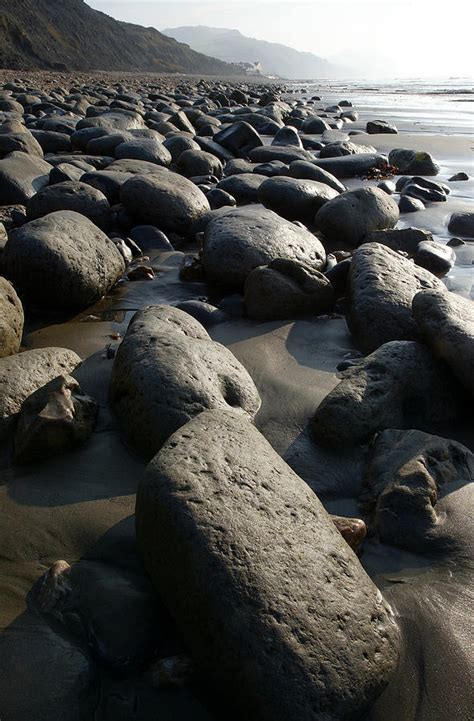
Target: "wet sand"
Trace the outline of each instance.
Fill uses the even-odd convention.
[[[24,349],[61,345],[77,352],[84,361],[74,374],[85,392],[100,402],[99,421],[90,441],[81,449],[31,467],[13,467],[4,461],[0,467],[0,585],[1,589],[0,628],[31,622],[26,598],[37,580],[59,557],[72,563],[87,558],[142,572],[135,546],[133,515],[136,489],[146,463],[124,447],[106,401],[113,360],[106,357],[106,346],[117,347],[120,341],[110,336],[124,333],[134,312],[150,304],[175,304],[184,299],[213,297],[207,284],[179,280],[182,253],[155,253],[149,260],[157,275],[153,281],[124,282],[93,307],[70,319],[30,317],[30,330],[24,336]],[[473,540],[474,487],[471,483],[442,493],[437,505],[447,519],[446,531],[456,542],[450,552],[431,557],[409,554],[367,539],[361,557],[362,564],[393,605],[404,633],[404,645],[398,672],[371,712],[372,721],[469,721],[474,705],[471,680],[474,676],[473,635],[468,619],[474,607]],[[263,401],[255,423],[272,445],[317,493],[329,512],[360,516],[357,505],[362,480],[364,452],[317,451],[307,434],[307,425],[319,403],[338,382],[336,366],[356,352],[342,315],[290,322],[260,323],[248,320],[233,320],[210,329],[212,338],[228,346],[252,375]],[[429,150],[441,164],[440,181],[461,170],[472,174],[473,139],[466,136],[428,135],[406,132],[399,136],[354,136],[354,142],[371,144],[384,153],[397,146]],[[398,227],[414,226],[431,230],[437,239],[449,240],[445,222],[453,211],[474,208],[474,184],[472,180],[452,185],[452,192],[446,203],[431,204],[427,210],[402,217]],[[167,699],[138,684],[134,687],[144,710],[139,719],[151,720],[153,709],[160,721],[191,721],[187,714],[186,690]],[[446,281],[465,295],[473,294],[472,269],[465,256]],[[471,425],[453,429],[449,437],[458,438],[474,451],[474,430]],[[193,720],[208,718],[207,711],[192,716]],[[365,126],[362,120],[351,129]]]

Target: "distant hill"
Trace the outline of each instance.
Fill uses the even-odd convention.
[[[227,62],[260,62],[264,73],[290,79],[309,79],[334,76],[334,68],[329,62],[311,53],[298,51],[284,45],[264,41],[244,36],[237,30],[199,26],[187,26],[162,30],[165,34],[187,44],[195,50],[211,55]]]
[[[15,69],[46,69],[87,71],[94,70],[160,72],[179,72],[224,75],[235,74],[236,69],[221,61],[196,52],[154,29],[117,21],[105,14],[91,8],[82,0],[0,0],[0,67]]]

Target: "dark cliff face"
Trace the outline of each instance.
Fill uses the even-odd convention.
[[[154,29],[117,21],[101,12],[92,9],[82,0],[0,0],[0,67],[27,70],[39,68],[44,69],[87,71],[91,70],[165,72],[183,72],[205,74],[235,74],[235,67],[197,52]]]

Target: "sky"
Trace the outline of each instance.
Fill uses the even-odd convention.
[[[160,30],[185,25],[206,25],[240,30],[243,34],[263,40],[282,43],[300,50],[308,51],[337,63],[359,69],[367,76],[385,78],[403,75],[409,77],[474,76],[473,32],[474,22],[474,0],[333,0],[315,0],[278,2],[274,0],[256,0],[252,2],[232,0],[202,2],[198,0],[176,0],[165,2],[158,0],[86,0],[87,4],[118,19],[156,28]]]

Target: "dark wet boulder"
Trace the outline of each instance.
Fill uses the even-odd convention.
[[[24,316],[22,304],[12,284],[4,278],[0,276],[0,358],[18,353],[21,344],[24,322]]]
[[[395,251],[401,251],[411,256],[415,254],[420,243],[433,240],[432,233],[426,230],[413,227],[408,228],[373,231],[368,234],[365,239],[365,243],[379,243],[388,247]]]
[[[262,146],[263,142],[259,134],[255,128],[247,122],[243,121],[233,122],[230,126],[218,131],[213,137],[214,142],[232,152],[234,156],[246,158],[252,149]]]
[[[86,645],[78,643],[67,636],[59,634],[48,625],[39,621],[37,617],[22,615],[21,619],[7,628],[0,638],[0,661],[2,668],[0,683],[0,703],[3,718],[7,721],[48,721],[55,718],[64,721],[87,721],[93,717],[99,700],[99,673],[88,652]]]
[[[330,129],[329,125],[323,118],[316,116],[312,116],[304,120],[302,127],[302,131],[307,134],[323,134],[325,131]]]
[[[117,205],[120,201],[120,190],[122,185],[134,175],[131,173],[123,172],[105,169],[106,170],[95,170],[86,173],[81,176],[81,182],[90,186],[104,195],[111,205]]]
[[[287,125],[282,128],[280,128],[274,137],[271,144],[273,146],[287,146],[298,147],[302,148],[303,146],[297,130],[296,128],[289,125]]]
[[[109,222],[110,214],[110,205],[104,194],[99,190],[84,182],[76,181],[68,181],[44,187],[29,200],[26,207],[28,220],[33,220],[57,211],[70,210],[89,218],[94,224],[101,228],[105,228]]]
[[[39,305],[61,309],[83,309],[97,301],[114,285],[125,269],[123,259],[112,241],[87,218],[74,211],[58,211],[27,223],[11,233],[2,255],[2,263],[6,274],[25,295],[29,301]]]
[[[279,177],[269,178],[260,185],[258,191],[258,199],[263,205],[289,220],[299,220],[303,222],[312,223],[316,212],[327,202],[338,195],[337,191],[325,184],[314,180],[307,180],[281,176]]]
[[[237,288],[242,287],[249,273],[257,266],[266,265],[277,258],[293,259],[311,267],[315,270],[322,270],[325,264],[326,254],[321,242],[308,231],[282,218],[275,213],[267,209],[248,207],[227,211],[211,220],[206,227],[201,259],[202,267],[209,280],[224,286]]]
[[[389,164],[397,169],[399,174],[416,175],[422,175],[433,176],[439,174],[440,167],[429,153],[424,151],[417,151],[410,149],[397,148],[390,151],[388,158]]]
[[[40,130],[32,130],[32,135],[40,145],[43,153],[67,152],[71,150],[71,140],[69,135],[62,133]]]
[[[240,718],[268,721],[357,719],[383,688],[397,662],[398,636],[392,613],[317,498],[308,486],[292,471],[251,423],[233,412],[206,411],[175,433],[148,467],[138,490],[136,512],[137,541],[150,576],[175,616],[179,628],[212,690],[218,688],[223,704],[231,703]]]
[[[249,157],[252,162],[260,163],[264,163],[275,160],[279,160],[284,163],[288,164],[296,160],[301,160],[314,161],[315,157],[313,153],[297,146],[262,146],[254,149],[249,152]]]
[[[146,127],[145,122],[141,114],[131,111],[123,109],[123,110],[117,108],[112,110],[108,110],[94,117],[90,117],[84,118],[77,123],[76,130],[80,130],[87,127],[100,127],[110,129],[123,130],[142,129]]]
[[[23,403],[31,394],[58,376],[71,373],[79,364],[81,360],[77,354],[68,349],[52,347],[48,348],[34,349],[0,359],[0,439],[8,431],[17,419]]]
[[[398,206],[400,213],[404,213],[417,212],[425,209],[424,202],[420,200],[407,195],[401,195]]]
[[[68,181],[80,181],[85,173],[91,171],[91,172],[95,170],[93,166],[89,166],[88,171],[86,171],[82,168],[80,168],[75,165],[67,163],[62,163],[52,168],[49,174],[49,185],[52,185]]]
[[[341,381],[325,398],[316,411],[311,424],[312,433],[316,441],[331,446],[348,446],[368,442],[375,433],[388,428],[411,429],[430,431],[457,419],[464,408],[461,388],[445,363],[435,357],[424,344],[413,341],[392,341],[381,346],[370,355],[340,373]]]
[[[421,291],[413,299],[413,316],[425,340],[430,346],[433,352],[447,363],[466,388],[474,397],[474,303],[469,299],[434,289]]]
[[[196,176],[202,176],[211,175],[221,179],[223,173],[223,166],[221,161],[214,155],[201,150],[194,150],[190,149],[181,153],[175,164],[176,171],[188,178],[192,178]]]
[[[350,155],[328,158],[314,159],[315,164],[327,171],[339,179],[361,177],[365,177],[367,174],[376,169],[384,169],[387,165],[387,158],[381,154],[375,153],[359,153]]]
[[[464,212],[456,212],[451,215],[448,225],[448,230],[451,234],[462,236],[460,237],[474,238],[474,212],[470,211],[466,211]]]
[[[175,135],[164,140],[163,145],[171,154],[173,162],[177,161],[182,152],[188,150],[199,150],[200,146],[191,138],[180,135]]]
[[[269,177],[279,176],[282,175],[287,175],[288,165],[278,160],[274,160],[266,163],[256,164],[253,168],[252,172]]]
[[[384,120],[375,120],[373,121],[369,121],[366,125],[366,134],[397,134],[398,132],[396,126]]]
[[[227,177],[233,175],[248,173],[252,173],[257,166],[257,165],[247,160],[241,158],[237,158],[231,160],[227,162],[224,168],[224,175]]]
[[[25,126],[18,122],[7,122],[0,125],[0,159],[13,152],[20,152],[37,157],[43,158],[43,149],[38,141],[34,136]]]
[[[342,193],[328,202],[317,212],[314,220],[316,229],[330,240],[345,242],[355,246],[363,242],[368,233],[373,231],[393,228],[398,221],[399,215],[398,207],[394,200],[381,190],[377,188],[362,188]]]
[[[221,188],[214,188],[205,195],[208,201],[211,209],[216,209],[222,207],[235,207],[237,203],[235,198],[232,195]]]
[[[167,170],[163,170],[156,174],[138,175],[128,180],[121,188],[121,199],[126,208],[140,223],[155,225],[165,232],[174,232],[180,234],[188,232],[194,222],[210,209],[209,204],[201,190],[189,180],[178,174]]]
[[[184,311],[190,315],[203,325],[206,329],[220,323],[228,321],[230,319],[229,315],[215,306],[204,301],[196,300],[187,300],[179,302],[176,307],[180,310]]]
[[[311,162],[305,161],[295,161],[289,164],[288,176],[295,178],[312,180],[324,183],[340,193],[344,192],[346,188],[337,178],[327,171]]]
[[[258,202],[258,192],[261,185],[268,177],[254,173],[244,173],[226,177],[217,184],[217,188],[223,190],[231,195],[239,205],[245,205]]]
[[[340,141],[328,143],[325,147],[322,148],[319,155],[319,159],[348,156],[350,155],[367,154],[376,154],[376,149],[371,146],[359,145],[348,140]]]
[[[427,240],[420,242],[414,255],[414,260],[416,264],[428,270],[438,277],[443,277],[451,270],[455,262],[456,256],[454,251],[446,245],[438,243],[432,240]]]
[[[448,181],[451,182],[465,181],[469,180],[469,176],[467,173],[463,172],[459,172],[449,178]]]
[[[447,198],[446,193],[441,189],[422,187],[424,186],[413,181],[411,181],[405,184],[401,192],[401,196],[408,196],[420,200],[424,203],[431,202],[446,202]]]
[[[365,352],[371,352],[388,341],[401,340],[420,340],[420,334],[411,312],[412,300],[419,291],[428,288],[437,288],[442,291],[445,287],[433,274],[385,246],[378,243],[365,243],[353,253],[348,286],[348,304],[347,323],[359,347]]]
[[[167,167],[171,164],[172,158],[171,154],[163,144],[153,138],[142,137],[129,140],[116,145],[114,154],[117,159],[136,159],[154,163],[163,167]]]
[[[0,160],[0,196],[2,205],[13,205],[17,204],[24,205],[37,192],[49,183],[49,173],[53,167],[41,158],[18,151],[10,153],[7,157]]]
[[[433,551],[448,546],[451,540],[443,534],[447,514],[438,511],[438,500],[450,492],[451,484],[468,483],[474,481],[474,455],[463,445],[455,441],[414,430],[387,429],[378,434],[371,446],[368,465],[364,480],[366,488],[360,502],[369,518],[369,528],[384,543],[417,553]]]
[[[58,455],[85,443],[93,432],[99,409],[96,401],[83,393],[77,381],[70,376],[60,375],[30,395],[22,404],[14,441],[14,463],[24,464]]]
[[[187,313],[171,306],[151,306],[135,314],[115,358],[110,391],[110,403],[118,419],[127,443],[135,450],[150,458],[155,454],[171,434],[204,410],[230,408],[251,421],[260,406],[260,398],[251,377],[229,350],[211,339],[204,327]]]
[[[247,315],[251,318],[259,320],[270,320],[291,319],[304,315],[321,315],[329,312],[334,308],[335,297],[332,284],[323,274],[297,261],[277,258],[268,265],[255,268],[247,277],[244,287],[244,298]]]
[[[160,250],[165,252],[174,250],[173,246],[166,235],[160,230],[157,227],[149,225],[140,225],[132,228],[130,232],[130,237],[139,247],[143,251],[156,250]]]

